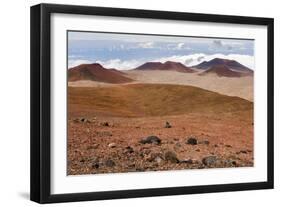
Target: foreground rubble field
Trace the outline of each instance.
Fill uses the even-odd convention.
[[[74,175],[104,173],[111,173],[168,170],[238,167],[249,167],[253,166],[253,135],[252,110],[248,110],[235,113],[216,113],[202,114],[198,113],[182,115],[132,118],[106,117],[70,117],[68,121],[68,175]]]

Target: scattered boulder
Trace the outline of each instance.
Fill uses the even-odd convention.
[[[246,154],[249,153],[245,150],[241,150],[240,153]]]
[[[202,163],[207,166],[214,166],[212,165],[216,164],[217,160],[217,157],[215,156],[208,156],[206,158],[205,156],[202,160]]]
[[[178,142],[174,145],[179,148],[182,146],[179,142]]]
[[[187,159],[185,160],[181,160],[180,163],[187,164],[193,164],[193,160],[191,159]]]
[[[108,122],[104,122],[100,124],[103,126],[109,127],[109,123]]]
[[[166,121],[165,128],[171,128],[172,127],[168,121]]]
[[[219,147],[216,143],[214,146],[215,148]]]
[[[99,164],[98,162],[94,162],[93,164],[92,162],[92,168],[98,169],[100,165]]]
[[[81,123],[90,123],[90,120],[86,119],[88,118],[80,117],[82,118],[77,118],[73,119],[74,122]]]
[[[108,167],[114,167],[116,165],[114,161],[110,159],[109,159],[105,161],[105,165]]]
[[[228,144],[224,145],[228,148],[232,148],[232,146]]]
[[[162,160],[161,154],[159,153],[152,153],[148,154],[146,157],[145,155],[145,160],[151,162],[156,161],[156,159],[161,159]]]
[[[149,137],[144,138],[138,142],[142,143],[140,144],[155,144],[159,145],[161,143],[161,139],[159,137],[155,136],[147,136]]]
[[[200,152],[200,149],[197,149],[194,151],[199,152]]]
[[[81,118],[80,121],[82,122],[86,122],[87,119],[85,118]]]
[[[159,156],[158,156],[153,160],[156,161],[159,165],[161,163],[163,159]]]
[[[125,149],[125,153],[133,153],[134,151],[134,150],[131,146],[127,146]]]
[[[192,145],[197,145],[198,144],[198,140],[196,138],[192,137],[191,137],[187,139],[186,143]]]
[[[97,169],[100,167],[100,164],[98,159],[96,157],[94,160],[93,158],[92,167],[92,168]]]
[[[111,143],[107,145],[109,146],[107,147],[114,148],[117,146],[116,143]]]
[[[171,151],[166,151],[168,152],[165,152],[164,156],[166,161],[169,161],[173,163],[179,163],[179,160],[176,154],[177,153],[175,153]]]

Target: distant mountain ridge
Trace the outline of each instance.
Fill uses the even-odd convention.
[[[88,80],[115,84],[122,83],[127,83],[133,81],[133,79],[126,77],[124,73],[115,69],[107,69],[105,68],[101,65],[97,63],[92,63],[94,64],[82,64],[72,68],[68,69],[68,81],[71,81]]]
[[[195,72],[195,71],[181,63],[177,62],[169,61],[164,62],[166,63],[156,62],[147,62],[136,68],[133,70],[159,70],[174,71],[186,73],[191,73]]]
[[[207,70],[213,67],[214,66],[222,65],[227,67],[232,70],[245,73],[253,73],[253,70],[249,68],[234,60],[224,59],[219,58],[215,58],[209,61],[204,61],[201,63],[197,65],[192,66],[192,68],[200,69],[205,70]]]
[[[213,66],[209,69],[199,74],[200,75],[204,76],[205,75],[211,74],[215,74],[220,77],[240,77],[245,76],[245,73],[243,73],[231,70],[230,68],[224,65],[216,65],[214,66]]]

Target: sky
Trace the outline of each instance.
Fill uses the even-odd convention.
[[[254,70],[254,40],[237,39],[215,38],[190,37],[182,36],[144,35],[114,33],[84,32],[68,31],[68,66],[69,68],[86,63],[100,63],[106,68],[114,68],[120,70],[126,70],[133,69],[148,61],[157,62],[174,61],[183,63],[187,66],[192,66],[200,63],[204,61],[208,61],[214,58],[222,58],[235,60],[248,67]]]

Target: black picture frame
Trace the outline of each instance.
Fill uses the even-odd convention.
[[[30,190],[30,199],[35,202],[42,203],[81,201],[111,199],[158,196],[219,192],[264,189],[272,189],[274,186],[274,151],[273,140],[274,104],[273,100],[274,92],[274,80],[273,76],[274,56],[274,20],[270,18],[203,14],[161,11],[128,9],[65,5],[47,4],[40,4],[31,7],[31,60],[30,58],[31,66],[31,150],[30,155],[31,159]],[[50,16],[54,13],[61,13],[91,15],[122,17],[147,18],[154,19],[171,20],[192,21],[197,22],[246,24],[251,25],[262,25],[267,26],[267,45],[267,56],[268,60],[267,69],[268,80],[267,85],[267,91],[268,95],[267,100],[267,111],[268,115],[267,120],[267,181],[263,182],[255,182],[232,184],[206,185],[200,186],[175,187],[116,191],[96,192],[75,193],[71,194],[50,194],[51,184],[51,172],[50,174],[51,166],[50,154],[51,146],[50,140],[51,118],[50,110],[51,104],[51,87],[50,83],[51,77],[50,66],[50,33],[51,29],[50,24]]]

